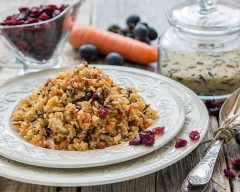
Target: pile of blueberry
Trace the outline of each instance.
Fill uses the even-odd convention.
[[[68,7],[68,5],[63,5],[59,6],[51,4],[52,5],[41,5],[38,7],[23,7],[19,8],[19,13],[14,14],[6,17],[4,21],[0,23],[0,25],[5,26],[12,26],[30,24],[36,24],[36,25],[32,25],[21,27],[12,28],[8,28],[2,29],[2,33],[8,41],[20,51],[24,55],[33,58],[37,60],[47,60],[51,58],[53,54],[56,47],[60,41],[63,34],[63,30],[64,16],[58,19],[50,22],[37,25],[37,24],[37,23],[51,19],[58,15]]]
[[[108,27],[108,31],[114,32],[127,37],[133,38],[142,42],[144,42],[148,44],[150,44],[151,41],[156,39],[158,36],[158,35],[155,29],[151,27],[146,23],[142,22],[141,21],[140,17],[137,15],[131,15],[126,19],[127,27],[122,29],[121,28],[120,26],[116,24],[112,24],[112,25]]]
[[[137,15],[131,15],[127,18],[126,22],[127,24],[127,28],[122,29],[116,24],[112,24],[112,25],[108,27],[108,32],[109,31],[128,37],[133,38],[140,41],[145,43],[150,44],[151,41],[157,39],[158,35],[155,29],[151,27],[146,23],[141,22],[140,17]],[[81,46],[79,50],[79,55],[80,53],[81,58],[89,62],[95,61],[98,57],[98,52],[97,47],[91,44],[86,44],[82,46]],[[106,56],[106,63],[110,65],[122,65],[124,60],[124,59],[120,54],[114,52],[110,53]]]

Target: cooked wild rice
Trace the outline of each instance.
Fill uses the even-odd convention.
[[[58,150],[75,150],[82,151],[91,149],[102,148],[118,144],[136,137],[138,133],[144,130],[151,125],[158,116],[156,111],[150,109],[150,105],[146,105],[142,99],[138,96],[136,88],[128,88],[124,89],[114,84],[112,80],[100,70],[85,63],[78,66],[73,70],[67,70],[48,80],[44,85],[33,91],[32,95],[28,98],[22,99],[18,104],[12,114],[12,119],[14,127],[21,137],[38,146]]]

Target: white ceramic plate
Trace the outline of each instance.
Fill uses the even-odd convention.
[[[174,93],[181,101],[184,105],[186,115],[186,119],[183,127],[179,134],[174,138],[184,138],[188,140],[187,146],[183,148],[175,149],[174,145],[175,139],[172,140],[158,150],[144,156],[128,161],[112,165],[93,168],[65,169],[60,169],[42,168],[23,164],[12,161],[0,156],[0,175],[12,179],[24,182],[38,184],[57,186],[88,186],[119,182],[135,178],[155,172],[164,168],[178,161],[195,149],[204,137],[207,131],[209,119],[208,113],[203,103],[194,93],[184,86],[172,80],[162,76],[148,72],[143,72],[152,78],[157,82],[161,82],[162,86],[166,87]],[[198,130],[201,136],[198,142],[189,141],[188,133],[193,130]],[[142,70],[132,69],[133,72],[138,73],[142,73]],[[121,70],[123,68],[115,68]]]
[[[158,111],[160,115],[160,117],[149,129],[163,125],[165,126],[165,131],[164,135],[156,139],[154,146],[150,147],[140,146],[129,146],[128,142],[100,150],[78,151],[59,151],[38,147],[22,139],[13,128],[11,121],[11,113],[20,99],[29,96],[34,88],[47,81],[47,79],[64,70],[62,69],[57,69],[39,72],[34,74],[30,74],[14,79],[3,86],[0,90],[0,155],[16,161],[28,164],[46,167],[63,168],[70,168],[93,167],[121,162],[141,156],[142,156],[155,150],[162,146],[174,138],[181,129],[185,119],[185,114],[184,107],[182,104],[166,87],[162,86],[162,81],[158,78],[153,78],[152,75],[141,70],[135,70],[132,68],[108,66],[97,66],[104,69],[105,73],[112,77],[115,82],[122,87],[128,86],[137,88],[139,91],[139,95],[144,99],[146,103],[150,103],[152,108]]]

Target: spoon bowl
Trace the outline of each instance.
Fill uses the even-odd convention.
[[[220,111],[219,116],[219,121],[221,122],[228,118],[229,118],[236,114],[240,115],[240,88],[236,90],[223,104]]]

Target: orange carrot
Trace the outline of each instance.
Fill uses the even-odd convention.
[[[121,35],[88,26],[76,25],[75,24],[68,40],[70,44],[72,44],[75,48],[79,48],[81,46],[85,44],[92,44],[96,46],[101,54],[106,55],[111,52],[116,52],[120,54],[127,60],[141,64],[146,64],[158,61],[157,60],[157,52],[154,48],[147,44],[133,39],[128,37],[121,36]]]

